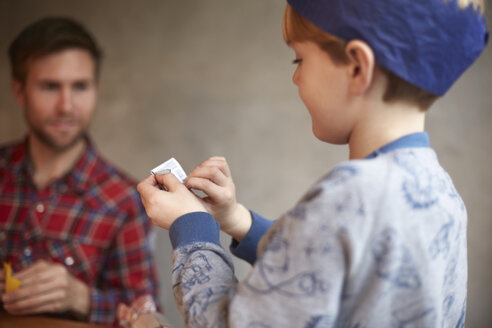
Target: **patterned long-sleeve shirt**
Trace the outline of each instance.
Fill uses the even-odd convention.
[[[27,150],[27,140],[0,149],[0,262],[10,260],[15,272],[26,268],[41,259],[65,265],[71,274],[85,283],[90,289],[90,308],[89,321],[102,324],[115,324],[116,306],[121,302],[128,304],[141,295],[151,295],[158,305],[158,284],[151,243],[151,223],[145,213],[133,181],[102,159],[87,138],[88,147],[70,171],[63,177],[39,191],[33,183],[33,169]]]
[[[173,287],[177,303],[183,313],[188,327],[415,327],[463,327],[465,318],[467,274],[466,231],[467,217],[465,208],[448,175],[441,167],[433,150],[428,147],[427,135],[423,133],[406,136],[380,149],[366,159],[343,162],[315,184],[297,204],[271,226],[253,213],[253,225],[248,235],[239,245],[233,245],[234,251],[253,264],[252,270],[241,283],[235,279],[232,263],[218,241],[219,227],[207,213],[191,213],[179,218],[171,227],[170,234],[174,249]],[[258,238],[268,229],[258,243]]]

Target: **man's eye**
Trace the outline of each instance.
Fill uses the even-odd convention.
[[[50,91],[57,90],[59,86],[57,83],[46,82],[41,84],[42,89],[45,90]]]
[[[294,60],[293,59],[293,64],[299,64],[302,60],[303,59],[297,58]]]
[[[84,82],[78,82],[73,85],[73,89],[79,91],[83,91],[88,89],[88,83]]]

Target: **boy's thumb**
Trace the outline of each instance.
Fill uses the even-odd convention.
[[[158,183],[163,185],[170,191],[174,191],[178,186],[182,184],[175,176],[174,174],[170,173],[167,173],[163,174],[156,174],[155,178]]]

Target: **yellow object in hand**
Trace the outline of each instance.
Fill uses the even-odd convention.
[[[20,287],[21,283],[19,279],[12,277],[12,270],[10,262],[4,262],[5,280],[5,292],[15,291],[16,290]]]

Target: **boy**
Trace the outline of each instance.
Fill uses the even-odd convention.
[[[189,327],[228,326],[257,327],[460,327],[464,325],[466,306],[467,263],[466,250],[466,210],[447,173],[441,167],[424,131],[425,112],[479,55],[487,41],[482,3],[469,1],[424,1],[288,0],[283,27],[285,41],[295,51],[297,68],[293,80],[311,116],[313,133],[319,139],[328,143],[349,145],[350,160],[338,165],[310,189],[297,205],[273,224],[235,201],[235,188],[225,158],[212,157],[196,168],[182,185],[171,173],[142,181],[138,187],[148,214],[155,224],[169,230],[174,249],[173,285],[176,299]],[[221,229],[233,237],[232,252],[254,265],[244,282],[238,283],[234,277],[232,264],[218,241],[219,225]],[[190,192],[191,188],[202,190],[209,196],[201,200]],[[159,191],[157,183],[163,183],[170,192]]]

